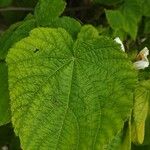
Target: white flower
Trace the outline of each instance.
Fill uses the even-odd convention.
[[[119,37],[117,37],[113,40],[117,43],[120,44],[122,51],[126,52],[125,51],[125,49],[123,44]]]
[[[149,55],[149,51],[147,47],[145,47],[145,48],[141,50],[137,56],[137,61],[133,63],[133,64],[136,70],[137,69],[138,70],[147,68],[149,65],[149,61],[147,57]],[[117,43],[120,44],[121,48],[121,50],[125,52],[125,49],[123,44],[119,37],[117,37],[113,40]]]
[[[149,66],[149,62],[141,60],[142,61],[135,61],[137,62],[133,63],[134,67],[138,70],[147,68]]]
[[[145,47],[145,48],[141,50],[137,56],[137,59],[141,59],[133,63],[134,67],[138,70],[140,69],[144,69],[148,67],[149,65],[149,61],[147,57],[149,55],[149,51],[147,47]]]

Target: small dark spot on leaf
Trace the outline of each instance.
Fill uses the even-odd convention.
[[[35,49],[34,52],[35,53],[39,51],[39,49]]]

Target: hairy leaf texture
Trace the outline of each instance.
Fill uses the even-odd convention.
[[[150,81],[149,80],[145,80],[144,82],[143,80],[135,91],[135,99],[133,113],[133,118],[134,120],[132,124],[132,141],[137,144],[142,144],[144,140],[145,130],[145,123],[147,116],[149,108],[149,99],[150,101],[149,92],[150,87],[149,85]]]
[[[40,25],[46,24],[48,22],[52,22],[50,21],[60,16],[61,15],[65,8],[66,4],[64,0],[39,0],[39,1],[35,9],[35,15],[37,23]]]
[[[64,17],[60,17],[50,21],[45,25],[42,26],[45,26],[57,28],[59,27],[63,28],[72,35],[73,38],[76,38],[78,33],[79,32],[81,28],[81,24],[75,19],[71,18],[72,17],[62,16]]]
[[[23,150],[34,150],[38,149],[43,150],[93,150],[103,150],[105,147],[123,127],[124,121],[130,116],[133,100],[133,90],[136,83],[136,74],[126,54],[121,51],[119,46],[112,40],[104,37],[94,36],[90,37],[92,33],[86,34],[87,38],[86,40],[84,35],[91,27],[83,26],[75,42],[72,38],[63,28],[54,29],[50,28],[35,28],[30,34],[30,36],[17,43],[10,51],[7,57],[7,61],[9,73],[9,86],[11,101],[12,120],[16,133],[20,138],[21,143]]]
[[[108,145],[106,148],[108,150],[131,150],[131,123],[130,118],[128,122],[127,121],[128,125],[127,127],[126,124],[119,134],[117,134],[114,138]]]
[[[133,113],[134,119],[133,125],[135,125],[131,128],[136,129],[132,131],[136,132],[133,134],[136,135],[132,137],[134,142],[137,144],[143,143],[143,145],[150,145],[150,128],[150,104],[150,80],[143,80],[140,85],[136,91],[139,91],[139,93],[137,93],[138,99],[135,99],[135,104]]]

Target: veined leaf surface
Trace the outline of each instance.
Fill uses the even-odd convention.
[[[46,24],[50,22],[51,22],[51,20],[58,18],[62,13],[64,11],[66,4],[64,0],[39,0],[35,9],[35,14],[36,20],[39,26],[40,25]]]
[[[86,32],[84,28],[88,31],[87,25],[81,29],[81,30],[76,41],[73,41],[72,37],[62,28],[55,29],[47,28],[35,28],[30,34],[30,36],[17,43],[10,51],[7,57],[7,61],[9,73],[9,86],[11,101],[12,120],[16,133],[20,138],[21,143],[23,150],[33,150],[37,149],[44,150],[48,149],[53,150],[95,150],[104,149],[105,147],[123,127],[124,121],[130,116],[133,100],[133,90],[136,83],[136,74],[130,62],[125,53],[122,52],[117,44],[112,40],[104,37],[94,36],[90,39],[91,34],[86,34],[87,39],[81,34]]]
[[[133,113],[133,118],[134,120],[132,124],[132,141],[137,144],[142,144],[144,140],[145,132],[145,122],[148,114],[149,108],[149,102],[150,96],[149,98],[149,93],[150,85],[149,87],[150,80],[145,80],[144,82],[143,80],[135,91],[135,99]]]

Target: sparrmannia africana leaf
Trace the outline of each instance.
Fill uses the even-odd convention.
[[[141,81],[139,85],[136,89],[135,92],[135,96],[133,112],[133,116],[132,131],[132,141],[137,144],[142,144],[144,140],[145,134],[149,133],[147,131],[146,132],[147,128],[145,129],[145,124],[149,114],[149,105],[150,95],[149,97],[150,89],[150,80],[144,80],[142,81]]]
[[[43,150],[99,150],[99,149],[103,150],[107,145],[122,128],[125,120],[130,116],[133,100],[133,90],[136,83],[136,74],[131,63],[124,52],[122,52],[117,44],[113,40],[102,37],[95,33],[93,35],[90,39],[91,34],[86,34],[87,38],[81,34],[85,34],[85,29],[92,31],[92,26],[83,26],[75,42],[65,29],[59,28],[55,29],[49,28],[37,28],[31,31],[30,35],[16,44],[13,48],[11,48],[7,57],[10,96],[11,100],[12,121],[15,129],[15,133],[19,136],[23,150],[34,150],[38,149]],[[97,32],[94,28],[93,32]]]

